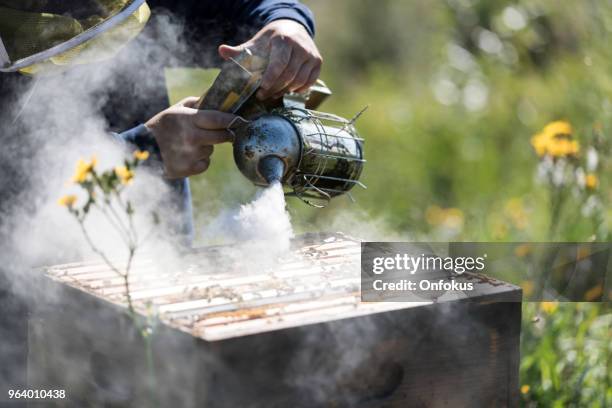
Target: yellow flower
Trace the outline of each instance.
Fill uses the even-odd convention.
[[[547,153],[553,157],[562,157],[576,155],[579,151],[579,145],[577,141],[559,137],[555,135],[549,142],[547,148]]]
[[[590,190],[594,190],[598,187],[599,181],[598,177],[594,174],[591,173],[586,176],[585,180],[585,184],[586,188]]]
[[[528,244],[520,244],[522,245],[518,245],[515,249],[514,252],[517,257],[523,258],[530,254],[532,251],[532,247]]]
[[[521,390],[522,395],[523,394],[527,394],[530,390],[530,386],[528,385],[523,385],[520,390]]]
[[[521,230],[525,229],[528,225],[528,215],[523,204],[522,199],[518,198],[512,198],[506,202],[505,209],[505,213],[511,220],[514,225],[517,229]]]
[[[146,161],[149,157],[150,155],[148,151],[142,151],[138,150],[133,153],[135,159],[136,159],[139,161]]]
[[[549,314],[553,313],[557,310],[558,306],[558,302],[554,301],[550,302],[542,302],[540,305],[540,309]]]
[[[70,208],[76,203],[77,199],[76,195],[68,195],[61,197],[58,201],[58,205]]]
[[[129,184],[132,180],[134,176],[134,173],[125,166],[116,166],[114,170],[116,175],[120,178],[121,183],[125,185]]]
[[[450,228],[462,228],[464,221],[464,216],[463,212],[459,209],[455,208],[451,208],[446,210],[445,214],[444,225]]]
[[[538,156],[549,155],[553,157],[561,157],[572,156],[578,154],[580,150],[580,146],[578,141],[572,139],[573,130],[570,124],[564,121],[558,121],[549,123],[542,132],[538,133],[531,138],[531,143]]]
[[[576,261],[580,261],[586,259],[592,255],[592,253],[589,247],[587,246],[581,246],[577,248]]]
[[[520,285],[523,291],[523,293],[525,297],[529,297],[533,292],[534,288],[535,285],[534,285],[533,281],[525,280],[526,281],[522,281]]]
[[[569,147],[568,154],[572,155],[576,155],[579,153],[580,149],[580,145],[578,141],[572,140],[570,143]]]
[[[544,133],[555,136],[560,135],[572,135],[573,131],[571,124],[566,121],[554,121],[545,126]]]
[[[544,156],[547,152],[547,147],[551,138],[549,134],[543,133],[538,133],[531,138],[531,143],[538,156]]]
[[[96,166],[98,162],[96,156],[92,156],[91,161],[87,163],[85,160],[81,159],[78,160],[76,169],[72,179],[73,183],[82,183],[86,181],[88,176],[93,170]]]
[[[455,208],[444,209],[437,206],[430,206],[426,211],[425,218],[428,223],[433,226],[440,226],[445,227],[451,229],[459,229],[463,227],[464,220],[464,216],[463,212],[459,209]]]
[[[597,284],[597,285],[590,289],[585,293],[585,297],[586,301],[595,301],[600,300],[603,294],[603,285],[601,284]]]
[[[436,205],[428,207],[425,213],[425,218],[428,224],[433,225],[438,225],[440,224],[442,209]]]

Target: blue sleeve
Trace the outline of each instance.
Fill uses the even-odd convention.
[[[314,16],[310,9],[296,0],[291,1],[265,0],[254,1],[250,0],[235,1],[234,7],[240,11],[240,20],[259,26],[263,26],[273,21],[281,19],[288,19],[296,21],[301,24],[306,28],[310,35],[314,37],[315,31],[315,23]],[[233,2],[226,2],[231,4]]]
[[[136,149],[143,151],[147,151],[157,160],[161,161],[161,155],[156,140],[145,126],[142,124],[121,133],[112,133],[113,137],[118,141],[125,144],[130,148],[135,150]]]
[[[231,27],[238,31],[243,28],[259,29],[270,22],[281,19],[290,19],[298,22],[305,27],[312,37],[315,33],[315,23],[313,14],[310,9],[296,0],[184,0],[180,1],[170,0],[148,0],[147,2],[152,7],[154,14],[157,7],[166,9],[183,18],[191,31],[197,33],[197,37],[210,35],[210,29]],[[237,31],[234,35],[241,35]]]
[[[188,177],[179,179],[165,180],[165,182],[170,189],[170,194],[163,198],[162,202],[174,210],[171,215],[172,219],[167,221],[168,232],[173,236],[177,238],[182,245],[191,246],[194,238],[194,229],[192,199]],[[147,128],[143,125],[140,125],[121,133],[111,133],[114,138],[131,150],[135,150],[148,151],[151,155],[151,159],[148,160],[146,164],[149,168],[158,171],[161,176],[162,169],[162,162],[159,148],[154,138]]]

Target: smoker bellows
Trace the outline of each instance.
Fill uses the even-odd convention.
[[[230,262],[232,248],[219,247],[203,249],[185,258],[184,268],[169,267],[141,258],[134,267],[130,283],[136,310],[144,315],[156,309],[160,320],[152,339],[157,378],[156,399],[162,407],[359,407],[517,407],[521,289],[505,283],[468,274],[457,279],[473,282],[475,287],[464,300],[400,303],[360,302],[360,243],[342,235],[326,237],[308,236],[294,242],[294,252],[267,270],[253,270],[253,265],[237,251],[235,259]],[[41,283],[54,288],[45,293],[57,293],[45,305],[40,298],[30,318],[29,387],[44,389],[66,389],[70,394],[65,406],[148,407],[146,357],[142,342],[125,313],[125,290],[120,278],[101,263],[76,263],[48,268]]]
[[[359,180],[364,165],[363,140],[358,136],[354,123],[359,115],[352,120],[347,120],[338,116],[313,110],[319,106],[332,92],[320,81],[305,95],[291,93],[280,100],[260,102],[253,96],[260,83],[265,61],[253,55],[247,50],[236,60],[232,60],[221,72],[213,85],[199,103],[199,109],[214,109],[240,114],[243,119],[235,121],[231,127],[236,139],[234,143],[234,157],[239,170],[256,185],[266,186],[275,181],[281,182],[290,190],[290,194],[314,206],[323,207],[331,198],[348,192],[356,185],[366,188]]]

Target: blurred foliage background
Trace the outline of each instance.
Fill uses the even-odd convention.
[[[394,0],[306,0],[318,18],[317,42],[326,61],[322,77],[336,94],[321,109],[350,118],[368,104],[370,108],[356,125],[366,140],[366,165],[363,178],[369,189],[354,192],[357,204],[340,197],[324,210],[311,209],[296,201],[288,201],[289,209],[297,231],[336,229],[369,237],[399,237],[418,240],[512,241],[609,241],[612,218],[610,178],[610,138],[612,127],[612,5],[608,0],[435,0],[398,1]],[[612,407],[612,312],[609,303],[547,303],[524,304],[521,375],[523,403],[530,407]],[[193,180],[196,213],[202,226],[224,207],[234,207],[253,198],[254,188],[240,175],[233,162],[229,145],[217,149],[210,171]],[[564,120],[572,125],[571,137],[579,143],[580,151],[571,157],[549,158],[537,156],[529,140],[551,121]],[[173,99],[200,92],[211,73],[175,71],[168,76]],[[604,299],[611,297],[602,288],[598,293]]]

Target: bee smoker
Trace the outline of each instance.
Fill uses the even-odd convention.
[[[305,94],[289,94],[279,100],[259,102],[253,95],[259,87],[266,62],[247,50],[238,58],[227,63],[209,90],[201,99],[199,109],[214,109],[234,113],[241,116],[229,127],[235,136],[233,153],[235,161],[242,174],[258,186],[267,186],[274,182],[281,182],[290,196],[295,196],[314,207],[324,207],[333,197],[347,193],[356,185],[366,188],[359,180],[364,164],[363,139],[358,136],[354,123],[359,114],[351,121],[335,115],[314,110],[332,93],[320,80]]]

